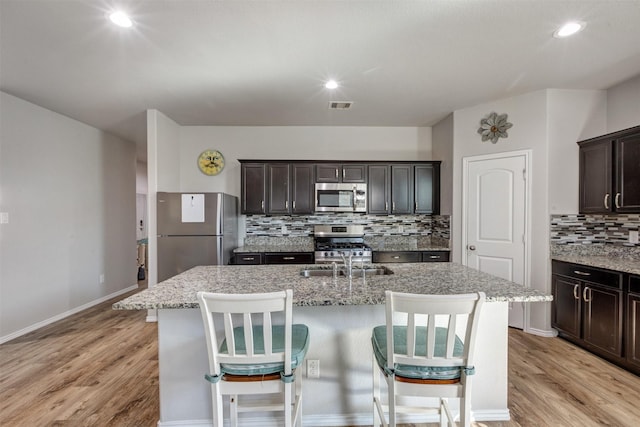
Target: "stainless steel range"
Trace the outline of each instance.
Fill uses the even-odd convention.
[[[327,225],[316,225],[314,229],[315,263],[320,264],[333,263],[331,262],[344,263],[343,255],[350,259],[354,263],[359,263],[370,264],[372,261],[372,249],[364,243],[364,227],[359,225],[341,225],[337,226]]]

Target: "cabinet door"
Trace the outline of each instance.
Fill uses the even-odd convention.
[[[614,205],[614,201],[611,196],[612,188],[612,155],[611,150],[612,144],[610,140],[603,140],[588,143],[580,146],[579,153],[579,209],[580,213],[604,213],[611,212]]]
[[[316,182],[330,182],[335,183],[340,182],[341,176],[341,164],[325,164],[316,164]]]
[[[414,193],[414,201],[415,213],[424,214],[439,214],[439,203],[440,199],[439,190],[440,186],[439,181],[439,165],[432,164],[430,165],[416,165],[414,169],[415,178],[414,181],[415,186]]]
[[[241,206],[241,214],[262,214],[266,213],[265,207],[266,193],[266,181],[265,164],[261,163],[243,163],[241,166],[241,185],[242,189]]]
[[[314,176],[314,166],[311,164],[291,164],[291,213],[296,214],[304,214],[313,213],[315,208],[314,199],[314,185],[315,181]]]
[[[412,166],[408,165],[391,165],[391,214],[408,214],[413,213],[413,175]]]
[[[347,183],[367,183],[367,166],[363,164],[346,164],[342,166],[342,182]]]
[[[616,172],[616,186],[613,203],[615,207],[616,212],[640,212],[640,133],[618,139],[615,144]]]
[[[625,347],[626,349],[626,358],[629,363],[640,369],[640,276],[629,276],[629,292],[627,296],[627,330]]]
[[[623,335],[622,322],[623,318],[622,303],[622,291],[600,286],[590,283],[585,283],[582,292],[582,296],[584,303],[583,338],[585,342],[615,356],[622,357],[622,339]]]
[[[422,253],[422,262],[449,262],[450,258],[450,251],[426,251]]]
[[[421,252],[405,251],[374,251],[372,255],[372,262],[377,263],[412,263],[421,262],[422,258]]]
[[[553,294],[552,315],[552,326],[565,334],[577,339],[580,339],[581,311],[581,289],[580,282],[576,280],[557,275],[552,275],[552,290]]]
[[[286,214],[290,213],[289,202],[289,164],[267,164],[268,186],[268,200],[267,213],[274,214]]]
[[[368,183],[367,187],[368,201],[368,213],[373,214],[389,214],[390,178],[390,170],[389,166],[383,165],[369,165],[368,170]]]
[[[314,254],[305,252],[296,252],[292,253],[264,253],[264,264],[312,264],[314,261]]]
[[[239,265],[258,265],[262,263],[261,259],[262,255],[261,253],[237,253],[234,257],[234,264]]]

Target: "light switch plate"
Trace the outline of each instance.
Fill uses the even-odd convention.
[[[0,224],[5,224],[9,223],[9,216],[8,212],[0,212]]]

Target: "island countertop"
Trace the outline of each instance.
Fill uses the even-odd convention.
[[[486,294],[488,302],[537,302],[552,301],[552,296],[538,290],[528,288],[456,263],[408,263],[404,264],[375,264],[374,267],[387,267],[395,274],[360,277],[355,277],[350,281],[345,277],[302,277],[301,270],[308,268],[319,268],[317,265],[198,266],[113,304],[113,309],[132,310],[198,308],[196,293],[202,291],[225,293],[247,293],[270,292],[292,288],[295,306],[377,305],[384,304],[384,290],[402,292],[428,294],[456,294],[482,291]]]

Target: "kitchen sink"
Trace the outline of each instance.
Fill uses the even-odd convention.
[[[365,268],[353,267],[352,272],[352,276],[355,277],[369,276],[380,275],[389,275],[395,273],[390,269],[383,266],[377,267],[369,266],[365,266]],[[333,276],[333,268],[330,266],[319,266],[317,267],[312,267],[301,270],[300,275],[304,277],[329,277]],[[337,270],[337,275],[343,277],[347,275],[346,269],[340,266]]]

